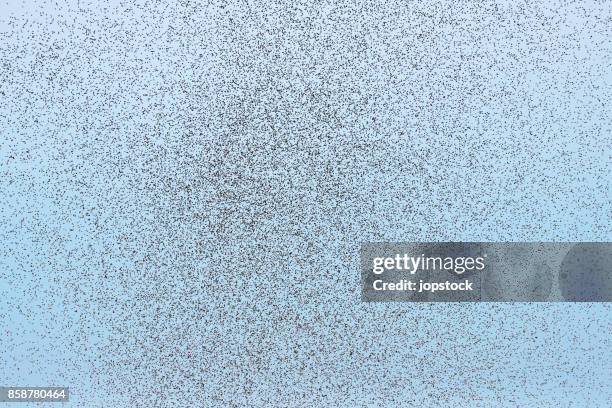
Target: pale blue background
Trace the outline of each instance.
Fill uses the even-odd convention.
[[[173,2],[10,2],[0,7],[0,330],[0,385],[70,385],[75,407],[188,406],[421,407],[608,407],[612,405],[612,320],[608,304],[361,304],[357,252],[362,241],[611,241],[611,173],[612,5],[608,2],[488,2],[471,6],[445,2],[413,2],[405,4],[329,2],[315,6],[307,2]]]

